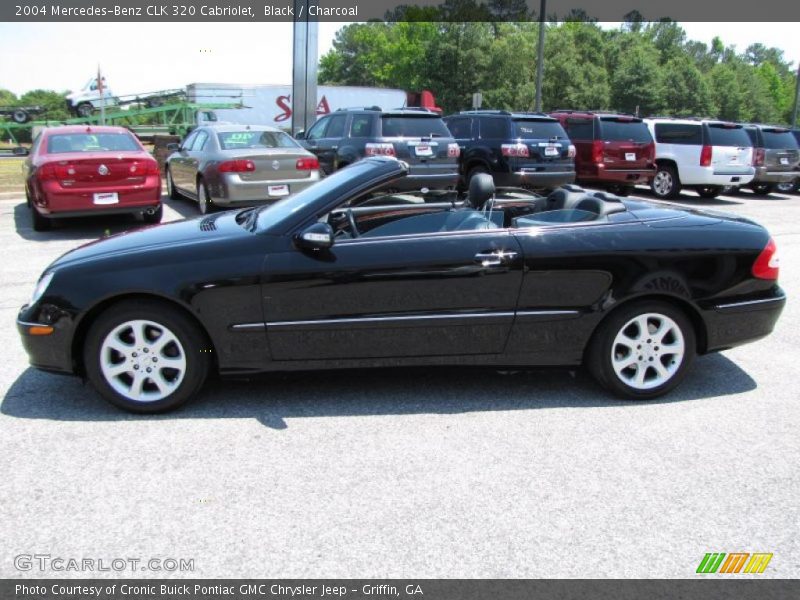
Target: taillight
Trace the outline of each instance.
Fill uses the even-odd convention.
[[[460,146],[456,143],[448,143],[447,153],[448,157],[454,158],[460,157]]]
[[[76,172],[74,165],[66,163],[46,163],[39,168],[38,173],[38,177],[40,181],[57,180],[67,180],[72,178],[75,176]]]
[[[319,163],[317,157],[305,157],[297,160],[296,163],[296,170],[302,171],[309,170],[319,170]]]
[[[366,156],[395,156],[395,150],[393,144],[389,143],[367,143],[365,149]]]
[[[47,163],[42,165],[41,165],[37,171],[37,176],[40,181],[47,181],[56,179],[56,171],[54,163]]]
[[[137,162],[132,163],[129,169],[131,174],[132,175],[143,176],[160,175],[160,169],[158,163],[154,161]]]
[[[575,158],[576,156],[576,147],[572,144],[570,144],[568,148],[568,158]]]
[[[754,277],[767,280],[777,280],[779,273],[779,257],[776,244],[773,239],[770,239],[763,251],[759,254],[752,267],[752,273]]]
[[[713,148],[709,145],[703,145],[700,156],[700,166],[707,167],[711,165],[712,156],[712,152]]]
[[[516,144],[502,144],[501,149],[502,155],[508,157],[521,157],[525,158],[529,157],[529,150],[527,144],[518,143]]]
[[[235,159],[237,160],[224,161],[218,165],[218,171],[223,173],[232,172],[251,172],[255,171],[255,165],[252,160],[242,159]]]
[[[765,148],[754,148],[753,159],[753,166],[763,166],[765,162]]]
[[[592,146],[592,159],[593,163],[599,164],[603,164],[604,152],[604,145],[602,140],[594,140]]]

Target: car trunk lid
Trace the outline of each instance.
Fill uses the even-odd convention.
[[[311,159],[317,164],[316,159],[305,150],[298,147],[297,149],[285,148],[261,149],[256,152],[249,150],[230,151],[226,152],[226,160],[249,161],[253,163],[254,170],[237,172],[242,181],[256,182],[261,181],[276,181],[290,179],[309,178],[315,169],[309,169],[306,159]],[[305,163],[306,168],[297,168]]]
[[[63,188],[78,187],[84,188],[116,186],[133,186],[142,184],[148,175],[154,174],[155,161],[146,153],[133,153],[110,155],[106,153],[88,153],[76,152],[53,155],[41,168],[43,173],[59,181]]]

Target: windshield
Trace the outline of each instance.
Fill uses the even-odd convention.
[[[233,132],[218,132],[218,138],[222,150],[250,149],[273,148],[298,148],[302,147],[288,135],[282,132],[264,131],[237,131]]]
[[[649,143],[653,141],[648,127],[639,119],[610,117],[612,118],[600,118],[600,136],[603,140],[610,141],[625,141],[641,143]]]
[[[567,139],[567,134],[561,125],[558,121],[528,119],[528,120],[513,120],[514,134],[514,138],[529,139],[552,139],[554,138]]]
[[[441,118],[437,117],[423,116],[384,116],[382,119],[382,135],[385,137],[452,137]]]
[[[743,126],[728,124],[709,124],[709,137],[710,145],[715,146],[746,147],[750,147],[754,145]]]
[[[781,129],[763,129],[762,131],[765,149],[798,149],[798,142],[789,130]]]
[[[74,134],[61,134],[49,135],[47,143],[47,152],[53,154],[75,152],[95,152],[104,151],[137,152],[142,150],[133,136],[126,133],[76,133]]]
[[[361,161],[353,164],[344,169],[337,171],[293,196],[288,197],[273,204],[263,206],[257,209],[257,230],[270,230],[275,226],[287,219],[291,218],[309,205],[324,196],[340,188],[344,191],[352,186],[352,180],[375,168],[374,164],[367,161]]]

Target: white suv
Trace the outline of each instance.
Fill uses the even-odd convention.
[[[740,186],[750,183],[756,173],[753,164],[753,144],[742,125],[720,121],[658,117],[645,120],[655,141],[656,174],[651,183],[651,189],[656,196],[669,199],[677,198],[682,188],[693,188],[701,197],[712,198],[720,194],[725,186]]]

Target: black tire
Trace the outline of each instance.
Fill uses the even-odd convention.
[[[51,219],[40,214],[36,208],[31,202],[30,207],[32,219],[32,225],[34,230],[39,232],[48,231],[52,228],[52,221]]]
[[[12,114],[12,118],[15,123],[20,124],[24,124],[30,120],[30,115],[25,110],[21,109],[15,109]]]
[[[174,409],[192,398],[201,388],[211,367],[210,346],[203,331],[185,314],[171,305],[155,300],[121,301],[100,314],[88,331],[83,350],[83,358],[86,375],[97,391],[110,403],[127,411],[139,413],[156,413]],[[153,323],[157,326],[145,331],[158,333],[158,326],[172,334],[181,346],[171,344],[162,350],[162,363],[170,358],[168,351],[185,361],[185,369],[176,387],[162,398],[151,400],[137,400],[123,394],[113,387],[103,372],[101,362],[105,357],[103,345],[107,337],[116,329],[138,319]],[[155,353],[140,354],[137,358],[122,358],[120,364],[125,364],[128,359],[137,366],[159,356]],[[137,371],[143,376],[142,393],[154,393],[155,383],[140,367]],[[170,377],[170,368],[154,367],[161,377]],[[115,385],[125,386],[124,377],[131,377],[124,372],[116,380]],[[130,347],[137,351],[135,340]],[[160,336],[152,340],[157,342]]]
[[[160,223],[163,217],[163,206],[161,203],[156,210],[152,213],[145,212],[142,216],[143,220],[146,224],[155,224]]]
[[[617,397],[635,400],[646,400],[666,394],[673,389],[683,380],[696,354],[696,335],[693,325],[684,312],[672,304],[661,300],[640,300],[617,309],[601,323],[587,348],[586,365],[589,371],[600,384]],[[673,362],[675,355],[666,353],[657,338],[648,332],[636,349],[631,347],[629,355],[624,353],[626,345],[614,343],[621,331],[630,332],[630,326],[638,333],[639,329],[635,323],[628,325],[631,320],[646,314],[653,315],[651,323],[661,323],[656,317],[666,317],[678,328],[683,338],[683,353],[678,364]],[[612,363],[612,350],[621,360],[630,357],[633,363],[619,375]],[[623,378],[627,372],[635,379],[640,369],[644,370],[642,387],[631,386]],[[660,376],[656,371],[654,363],[657,359],[669,374],[662,383],[657,384]],[[678,337],[670,337],[666,344],[677,342]]]
[[[711,199],[715,198],[723,192],[723,186],[704,186],[696,189],[697,193],[702,198]]]
[[[208,192],[208,188],[201,177],[197,182],[196,194],[197,194],[198,209],[201,215],[206,215],[214,212],[215,208]]]
[[[181,198],[180,194],[174,184],[174,180],[171,174],[171,170],[166,166],[165,170],[167,189],[167,194],[170,199],[177,200]]]
[[[669,165],[659,165],[655,175],[650,184],[651,190],[656,197],[663,199],[674,199],[679,196],[681,189],[681,184],[677,172],[673,166]]]
[[[619,196],[626,197],[630,195],[633,190],[633,186],[621,185],[615,187],[613,193]]]
[[[777,192],[786,194],[797,193],[800,188],[800,177],[790,182],[778,184],[776,186],[776,190]]]
[[[164,103],[164,99],[160,97],[153,97],[146,100],[145,103],[146,108],[156,108],[162,106]]]
[[[774,192],[775,188],[774,184],[754,184],[750,186],[754,194],[763,195],[768,195]]]
[[[90,117],[93,113],[94,109],[90,102],[84,102],[79,104],[76,108],[76,114],[82,118],[86,118]]]

